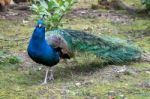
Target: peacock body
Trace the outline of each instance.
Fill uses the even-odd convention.
[[[43,21],[41,20],[39,20],[37,25],[36,28],[35,28],[29,43],[27,50],[28,54],[31,58],[33,60],[38,63],[42,64],[46,66],[51,67],[55,65],[59,62],[60,58],[59,54],[59,50],[56,49],[50,45],[49,45],[45,39],[45,28],[43,24]],[[53,80],[54,79],[53,76],[52,69],[51,71],[51,75],[48,77],[49,68],[47,68],[45,78],[43,84],[46,84],[47,83],[47,79]]]
[[[46,66],[51,67],[57,64],[61,58],[64,59],[69,59],[73,57],[75,51],[91,53],[96,55],[98,57],[102,58],[109,63],[123,63],[125,62],[134,60],[139,58],[140,56],[140,51],[135,47],[128,43],[123,40],[118,39],[107,36],[95,36],[88,33],[75,30],[68,30],[58,29],[49,31],[45,33],[45,28],[42,20],[39,20],[37,25],[33,33],[29,43],[27,51],[32,60],[33,60],[38,63],[42,64]],[[47,83],[47,79],[53,79],[53,74],[51,69],[51,73],[50,77],[48,77],[47,78],[49,69],[47,69],[44,81],[44,84]]]
[[[56,50],[57,49],[55,49],[50,45],[48,45],[46,40],[45,39],[45,27],[41,26],[43,27],[39,27],[37,26],[34,31],[32,36],[27,50],[29,55],[35,62],[48,66],[50,66],[50,67],[57,64],[59,61],[59,55]],[[37,24],[43,23],[39,21],[39,23]]]

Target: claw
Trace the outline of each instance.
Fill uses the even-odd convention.
[[[48,82],[44,82],[40,85],[46,85],[47,83]]]
[[[54,77],[50,77],[52,76],[48,77],[49,82],[50,81],[53,81],[54,79]]]

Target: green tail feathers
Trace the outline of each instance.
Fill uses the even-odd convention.
[[[88,33],[74,30],[52,30],[54,31],[49,31],[45,34],[47,34],[47,37],[53,34],[53,35],[57,35],[60,38],[66,43],[67,43],[67,47],[69,51],[69,52],[73,52],[77,50],[77,51],[90,53],[94,54],[99,57],[107,61],[107,62],[116,63],[121,63],[130,61],[135,60],[141,57],[141,53],[137,47],[136,47],[132,44],[130,44],[123,40],[117,38],[113,38],[108,36],[97,36],[89,34]],[[50,45],[52,41],[49,41]]]

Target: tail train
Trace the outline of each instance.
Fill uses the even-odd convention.
[[[74,30],[68,30],[64,29],[64,30],[57,29],[57,30],[48,31],[46,34],[46,38],[49,44],[56,48],[61,48],[61,52],[65,55],[68,55],[70,58],[74,56],[74,53],[75,51],[84,52],[95,54],[96,56],[101,58],[110,63],[124,63],[126,62],[135,60],[140,58],[141,54],[140,50],[133,44],[127,43],[127,41],[119,39],[120,38],[115,38],[108,36],[100,35],[102,36],[96,36],[85,32]]]

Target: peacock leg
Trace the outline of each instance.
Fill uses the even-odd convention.
[[[51,67],[50,70],[50,77],[49,75],[48,80],[54,80],[53,71],[53,67]]]
[[[47,84],[47,78],[49,70],[49,68],[50,67],[46,68],[46,72],[45,76],[44,81],[42,84],[42,85]]]

